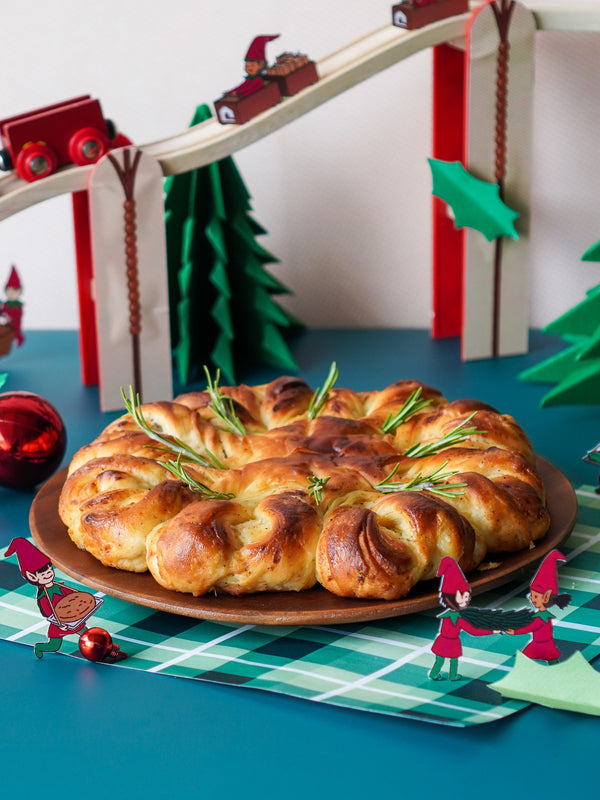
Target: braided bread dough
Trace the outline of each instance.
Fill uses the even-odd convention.
[[[546,533],[550,521],[530,442],[513,418],[474,400],[447,401],[437,390],[413,381],[399,381],[381,391],[359,392],[334,387],[316,420],[306,419],[313,390],[300,379],[283,377],[265,385],[224,387],[246,429],[246,435],[232,433],[216,418],[207,392],[183,394],[174,401],[143,405],[143,416],[156,432],[180,439],[201,454],[210,449],[226,469],[206,468],[186,463],[186,471],[209,488],[231,496],[226,499],[206,499],[178,480],[160,463],[166,456],[127,414],[109,425],[96,440],[75,453],[60,499],[59,512],[73,542],[108,566],[130,571],[150,571],[158,583],[167,588],[199,595],[212,591],[234,594],[307,589],[318,583],[339,596],[387,599],[402,599],[418,581],[434,578],[441,558],[451,555],[468,575],[488,553],[511,552],[526,548]],[[445,469],[458,471],[447,482],[467,484],[461,494],[441,498],[428,491],[398,491],[386,494],[372,488],[398,466],[393,480],[404,483],[442,467],[447,462]],[[443,452],[420,459],[402,455],[415,443],[435,441],[473,414],[478,433]],[[381,428],[389,414],[395,414],[418,386],[431,404],[386,435]],[[319,503],[309,492],[310,477],[328,478]]]

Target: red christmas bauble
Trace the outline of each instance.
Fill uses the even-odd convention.
[[[56,410],[47,400],[33,393],[22,391],[14,391],[0,394],[0,485],[13,488],[33,487],[50,477],[60,464],[66,450],[66,433],[64,423]]]
[[[102,661],[111,654],[113,647],[112,639],[107,631],[98,627],[93,627],[83,632],[79,638],[79,650],[86,659],[95,662]]]
[[[114,643],[106,630],[99,627],[94,627],[88,629],[81,634],[79,638],[79,649],[81,653],[86,659],[94,662],[107,661],[115,662],[127,658],[126,654],[121,651],[119,646]]]

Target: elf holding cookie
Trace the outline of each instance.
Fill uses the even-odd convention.
[[[17,537],[10,544],[5,556],[16,554],[22,576],[28,582],[37,588],[37,604],[42,615],[50,621],[48,632],[48,641],[35,644],[34,651],[37,658],[42,658],[44,652],[55,652],[60,649],[64,637],[70,634],[80,634],[86,630],[85,621],[96,608],[95,598],[88,593],[77,591],[55,581],[55,570],[48,557],[25,538]]]

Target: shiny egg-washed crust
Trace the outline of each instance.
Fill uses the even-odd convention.
[[[212,591],[233,594],[307,589],[318,583],[339,596],[387,599],[403,598],[417,582],[435,577],[441,558],[451,555],[468,575],[490,553],[512,552],[529,547],[550,527],[544,492],[529,441],[514,419],[474,400],[447,401],[437,390],[413,381],[399,381],[381,391],[362,392],[333,388],[318,418],[306,419],[313,390],[300,379],[284,377],[260,386],[222,387],[247,430],[245,435],[229,432],[214,414],[206,391],[181,395],[173,402],[148,403],[141,408],[147,422],[162,435],[179,439],[202,455],[209,449],[226,469],[204,468],[186,462],[187,472],[228,499],[205,499],[178,480],[160,463],[166,456],[127,414],[109,425],[96,440],[75,453],[61,496],[59,511],[73,541],[108,566],[131,571],[150,571],[158,583],[169,589],[200,595]],[[393,481],[403,483],[444,466],[444,471],[457,471],[447,482],[467,484],[460,494],[441,498],[426,490],[382,493],[372,488],[397,466]],[[469,425],[481,431],[438,454],[419,459],[402,455],[413,444],[435,441],[476,412]],[[400,410],[411,393],[419,387],[431,404],[387,435],[381,430],[386,418]],[[328,478],[318,503],[309,491],[309,477]]]

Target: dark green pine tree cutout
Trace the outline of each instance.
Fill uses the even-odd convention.
[[[166,183],[166,223],[172,346],[179,381],[184,385],[200,376],[204,364],[220,369],[225,382],[236,383],[236,371],[243,363],[259,362],[294,372],[297,367],[283,336],[303,327],[299,321],[275,302],[272,295],[289,293],[288,289],[267,271],[266,265],[277,263],[277,259],[258,243],[257,238],[267,232],[253,219],[249,193],[232,159],[227,158],[186,174],[169,178]],[[207,105],[196,109],[192,125],[199,124],[212,116]]]
[[[545,327],[543,331],[559,335],[567,345],[565,349],[519,374],[520,379],[533,382],[556,384],[541,400],[541,407],[564,405],[600,405],[600,284],[587,291],[585,299]],[[584,260],[600,260],[600,249],[595,246],[584,254]],[[589,256],[594,250],[594,257]]]

